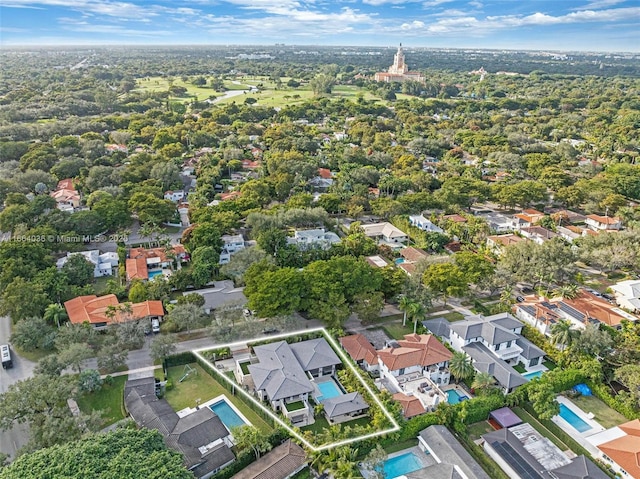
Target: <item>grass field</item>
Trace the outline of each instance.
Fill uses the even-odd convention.
[[[104,383],[100,390],[94,393],[82,395],[77,401],[78,405],[83,412],[88,413],[92,411],[102,411],[102,416],[104,420],[103,428],[124,418],[123,396],[124,386],[128,376],[123,376],[118,376],[113,378],[113,383],[109,386]]]
[[[403,327],[401,322],[397,323],[389,324],[385,324],[383,328],[391,338],[398,340],[403,339],[406,334],[413,334],[413,323],[408,320],[406,326]]]
[[[197,375],[191,375],[181,383],[179,381],[184,374],[184,366],[177,366],[168,369],[168,378],[173,383],[173,388],[165,393],[165,397],[171,406],[177,411],[190,407],[195,407],[196,403],[195,399],[200,399],[201,404],[213,398],[223,394],[233,403],[252,424],[265,434],[270,434],[273,428],[260,417],[242,400],[238,397],[233,395],[210,375],[204,371],[198,363],[193,363],[189,365],[197,370]]]
[[[481,436],[494,430],[492,426],[486,421],[481,421],[476,423],[475,423],[468,426],[467,429],[468,434],[471,440],[478,440]]]
[[[456,311],[452,311],[443,315],[443,317],[448,320],[446,321],[452,322],[459,321],[464,319],[464,315]]]
[[[587,413],[592,412],[596,421],[607,429],[608,429],[628,421],[625,417],[616,411],[609,407],[603,402],[595,396],[580,396],[570,400]]]
[[[301,103],[313,97],[313,93],[309,85],[302,85],[296,88],[286,87],[287,78],[282,78],[282,85],[276,90],[276,84],[265,77],[250,77],[240,77],[233,81],[225,80],[224,85],[228,91],[248,90],[250,86],[257,87],[260,91],[219,99],[218,104],[237,103],[243,103],[247,97],[257,99],[257,105],[271,107],[282,107],[288,105],[293,105]],[[170,100],[185,102],[190,102],[195,95],[200,102],[212,97],[221,97],[225,93],[216,91],[208,87],[200,87],[192,84],[189,79],[185,82],[179,78],[174,78],[172,84],[176,86],[184,87],[187,91],[185,96],[179,97],[171,96]],[[381,98],[373,94],[364,88],[353,85],[336,85],[333,89],[330,99],[345,98],[354,99],[361,94],[366,100],[384,102]],[[167,78],[161,77],[150,77],[137,80],[137,91],[166,92],[169,88],[169,82]],[[397,99],[408,97],[400,94]]]

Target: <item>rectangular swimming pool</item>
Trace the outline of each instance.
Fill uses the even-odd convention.
[[[163,275],[163,271],[161,270],[151,270],[153,271],[148,271],[148,277],[150,280],[156,277],[156,276]]]
[[[457,404],[461,402],[462,401],[469,399],[467,396],[460,394],[457,390],[453,389],[451,389],[447,391],[447,402],[450,404]]]
[[[543,373],[542,371],[535,371],[537,372],[525,373],[527,374],[522,374],[523,377],[529,380],[531,380],[538,377],[541,377]]]
[[[227,428],[227,429],[231,430],[231,428],[246,425],[246,424],[243,420],[225,400],[221,400],[209,406],[212,411],[216,414]]]
[[[560,409],[559,416],[563,419],[579,432],[585,432],[593,427],[582,419],[569,408],[563,404],[560,404]]]
[[[321,393],[321,395],[317,397],[318,402],[335,397],[339,396],[343,394],[336,383],[332,380],[321,382],[316,384]]]
[[[410,453],[403,454],[387,460],[383,463],[383,473],[385,479],[391,479],[422,469],[422,465],[417,456],[413,453],[409,452]]]

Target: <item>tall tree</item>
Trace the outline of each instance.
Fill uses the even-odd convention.
[[[453,353],[453,356],[449,362],[449,368],[450,372],[456,379],[456,381],[462,380],[473,376],[474,372],[474,368],[472,364],[471,358],[465,353],[457,351]]]
[[[272,447],[266,436],[259,431],[256,427],[246,425],[232,428],[232,433],[236,442],[236,446],[239,450],[243,450],[247,449],[252,451],[254,453],[256,460],[263,454],[269,451]]]

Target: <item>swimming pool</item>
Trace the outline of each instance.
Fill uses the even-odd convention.
[[[394,260],[394,263],[397,265],[404,263],[405,260],[402,258],[398,258]]]
[[[458,391],[454,389],[451,389],[447,391],[447,402],[450,404],[457,404],[461,402],[462,401],[469,399],[466,395],[461,395]]]
[[[412,452],[400,455],[387,460],[383,464],[383,473],[385,479],[392,479],[423,468],[419,458]]]
[[[324,400],[339,396],[343,394],[336,383],[332,380],[328,381],[324,381],[316,384],[321,393],[321,395],[316,398],[318,402],[322,402]]]
[[[148,277],[150,280],[158,276],[163,274],[162,270],[155,270],[153,271],[148,271]]]
[[[246,425],[244,421],[225,400],[221,400],[209,406],[210,409],[216,414],[227,428],[227,429],[231,430],[231,428]]]
[[[579,417],[576,413],[569,408],[563,404],[560,404],[560,409],[559,416],[563,419],[579,432],[585,432],[593,427]]]
[[[523,377],[529,380],[539,377],[541,377],[543,373],[543,371],[535,371],[537,372],[525,373],[527,374],[522,374]]]

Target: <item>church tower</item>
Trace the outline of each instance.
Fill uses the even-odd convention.
[[[408,67],[405,63],[404,53],[402,49],[402,45],[400,42],[397,52],[394,56],[394,61],[393,65],[389,68],[388,72],[394,74],[400,74],[400,75],[408,73]]]

